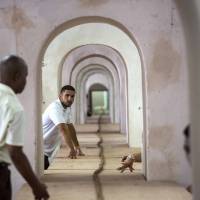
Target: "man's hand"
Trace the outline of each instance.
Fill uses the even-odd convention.
[[[32,189],[34,196],[35,196],[35,200],[47,200],[49,197],[49,195],[46,188],[47,188],[46,185],[40,182],[37,182],[39,183],[35,185]]]
[[[85,155],[80,148],[77,148],[76,151],[76,155],[79,156],[85,156]]]
[[[121,162],[124,162],[127,158],[129,156],[123,156],[121,160]]]
[[[75,159],[76,159],[76,151],[73,149],[71,149],[69,154],[68,158]]]
[[[45,185],[41,183],[35,175],[26,156],[23,151],[21,146],[17,146],[9,145],[8,144],[6,145],[10,156],[15,166],[19,172],[25,179],[28,183],[32,189],[35,199],[42,200],[46,200],[49,198],[49,194],[48,193]]]
[[[126,168],[130,168],[129,169],[131,173],[134,169],[133,167],[134,159],[134,155],[131,155],[127,156],[123,156],[121,162],[122,166],[117,168],[117,170],[120,170],[122,174],[124,172]]]

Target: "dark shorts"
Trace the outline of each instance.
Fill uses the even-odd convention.
[[[0,163],[0,199],[3,200],[11,200],[12,194],[11,196],[12,191],[11,186],[11,182],[10,173],[11,175],[9,168],[8,169],[8,164],[4,163]]]
[[[50,164],[49,163],[48,156],[44,155],[44,168],[45,170],[48,169],[48,168]]]

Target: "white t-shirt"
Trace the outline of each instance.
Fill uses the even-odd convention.
[[[42,118],[43,135],[44,145],[44,154],[49,157],[49,159],[50,163],[55,156],[60,147],[61,143],[61,134],[59,133],[57,125],[63,123],[69,124],[72,123],[71,120],[71,109],[72,108],[68,107],[65,109],[62,105],[59,99],[56,100],[50,104],[44,112]]]
[[[25,124],[24,110],[13,90],[9,87],[5,85],[0,83],[0,162],[12,163],[11,162],[10,157],[6,147],[6,143],[7,144],[15,146],[23,146],[24,142]]]

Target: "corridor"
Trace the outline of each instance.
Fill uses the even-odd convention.
[[[115,200],[122,200],[120,199],[131,200],[135,199],[139,200],[191,200],[192,198],[190,194],[182,187],[172,182],[146,182],[142,173],[142,163],[138,162],[134,163],[135,172],[131,173],[127,170],[123,173],[121,173],[115,169],[120,165],[120,160],[123,155],[126,155],[132,152],[139,154],[140,149],[129,149],[124,136],[118,133],[112,133],[104,132],[99,134],[103,137],[103,152],[105,159],[103,171],[99,174],[102,192],[100,196],[97,195],[99,188],[95,184],[93,180],[93,174],[97,168],[98,169],[101,162],[99,155],[99,150],[97,145],[99,138],[96,133],[79,133],[78,137],[84,152],[87,156],[71,160],[67,158],[68,150],[64,145],[53,162],[49,169],[45,171],[44,177],[42,178],[47,185],[52,200]],[[33,197],[30,188],[25,184],[17,195],[17,200],[22,200],[33,199]]]
[[[185,200],[200,200],[200,162],[199,158],[200,146],[200,66],[200,1],[172,0],[71,0],[64,1],[45,0],[0,0],[0,43],[2,47],[0,53],[2,61],[12,55],[16,55],[24,59],[28,70],[26,80],[18,79],[20,83],[27,82],[21,94],[16,92],[17,97],[22,105],[26,120],[23,126],[18,123],[25,131],[16,131],[21,137],[24,132],[24,141],[16,144],[22,148],[36,176],[41,177],[47,186],[50,194],[50,199],[61,200],[116,200]],[[73,86],[75,90],[75,97],[70,109],[71,122],[76,126],[80,143],[86,156],[73,160],[66,158],[70,151],[64,144],[49,169],[43,172],[44,135],[42,115],[49,105],[60,98],[61,89],[67,85]],[[31,189],[27,184],[25,180],[35,179],[22,176],[27,171],[22,168],[26,162],[18,161],[10,165],[12,188],[12,200],[30,200],[34,198]],[[133,163],[135,169],[132,173],[126,170],[123,174],[116,170],[123,156],[133,152],[142,156],[142,162]],[[8,160],[2,154],[7,147],[6,142],[1,141],[7,138],[5,133],[0,138],[0,162],[7,165]],[[102,144],[99,148],[100,141],[97,122],[100,114],[104,114],[101,122],[105,123],[101,130]],[[1,75],[0,83],[9,87],[14,91],[18,85],[2,80],[7,76]],[[192,133],[185,134],[185,128],[189,125]],[[188,193],[184,188],[192,188],[193,194]],[[13,114],[9,122],[13,122],[15,118]],[[0,194],[3,194],[4,189],[0,189]],[[8,125],[6,132],[12,127]],[[1,122],[7,121],[2,117]],[[22,169],[17,168],[21,163]],[[36,184],[29,184],[34,188]]]

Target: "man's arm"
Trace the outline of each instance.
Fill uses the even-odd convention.
[[[80,147],[76,134],[76,131],[72,123],[68,124],[65,125],[68,127],[70,136],[71,136],[72,141],[75,147],[75,148]]]
[[[71,122],[70,124],[67,124],[67,126],[69,130],[72,141],[75,147],[76,153],[78,156],[85,156],[85,155],[82,151],[80,147],[76,133],[76,131],[74,126]]]
[[[73,159],[74,158],[76,158],[76,152],[73,145],[71,136],[70,135],[69,129],[68,128],[66,124],[64,123],[62,123],[58,125],[59,132],[61,132],[61,133],[64,137],[66,143],[69,147],[70,148],[70,152],[69,157]]]
[[[42,183],[39,180],[34,173],[32,169],[26,156],[23,151],[21,146],[17,146],[9,145],[7,143],[7,148],[10,156],[15,166],[19,172],[24,178],[28,183],[32,189],[33,193],[35,197],[36,198],[40,200],[41,199],[45,199],[45,200],[49,198],[49,195],[46,189],[46,186]]]
[[[123,173],[126,168],[130,168],[129,169],[131,173],[134,169],[133,166],[134,160],[135,162],[135,158],[134,154],[130,154],[127,156],[123,156],[121,162],[122,166],[117,168],[117,170],[121,170],[121,173]]]

